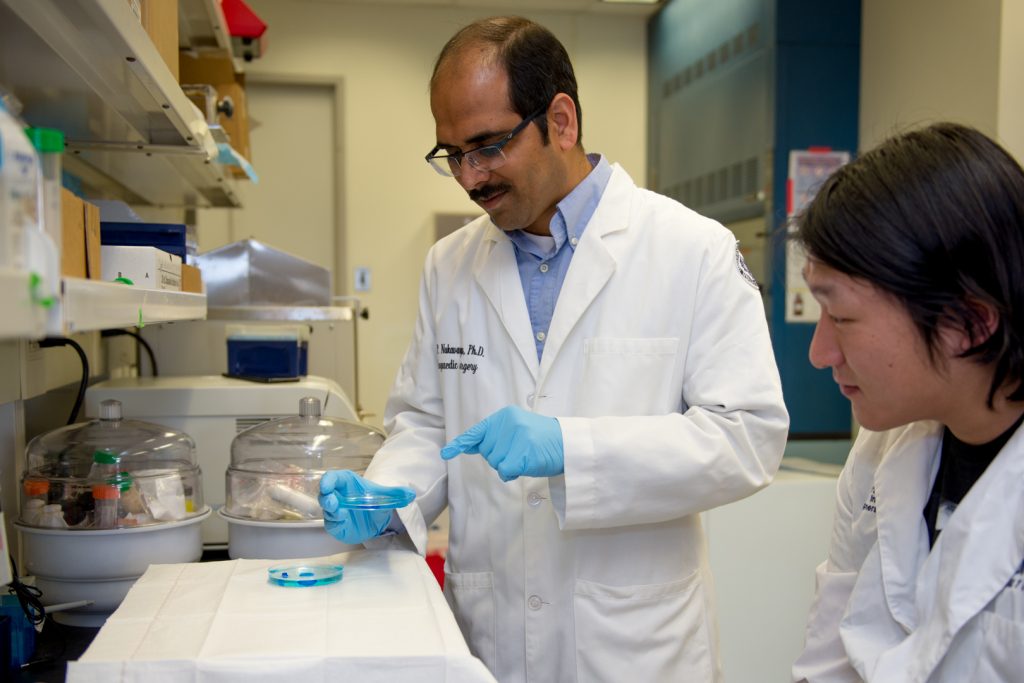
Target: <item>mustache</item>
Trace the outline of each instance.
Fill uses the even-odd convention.
[[[499,185],[486,185],[480,188],[470,190],[468,193],[469,198],[473,201],[477,201],[486,200],[499,193],[509,191],[512,187],[507,184],[501,184]]]

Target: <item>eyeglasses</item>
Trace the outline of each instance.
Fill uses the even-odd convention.
[[[530,123],[547,111],[547,104],[523,120],[498,142],[478,147],[468,151],[449,154],[437,154],[442,147],[438,144],[425,156],[425,160],[441,175],[447,177],[456,177],[461,174],[463,161],[479,171],[489,171],[499,168],[508,160],[502,149],[520,132]]]

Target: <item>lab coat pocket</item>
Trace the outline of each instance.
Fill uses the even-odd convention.
[[[970,681],[1011,681],[1020,680],[1021,673],[1024,669],[1024,650],[1021,646],[1024,642],[1024,623],[1006,617],[996,613],[986,612],[979,615],[981,634],[981,647],[977,659],[977,667]]]
[[[680,580],[659,584],[614,587],[585,580],[577,580],[574,598],[574,616],[576,635],[577,676],[578,681],[714,681],[713,655],[706,621],[705,600],[698,572]]]
[[[495,633],[495,608],[493,590],[493,572],[452,573],[446,571],[444,589],[459,626],[473,655],[481,659],[490,670],[495,670],[496,658]]]
[[[583,415],[661,414],[678,409],[681,403],[681,388],[675,372],[675,360],[680,341],[676,338],[591,338],[584,341],[584,365],[581,388],[578,395],[583,406]]]

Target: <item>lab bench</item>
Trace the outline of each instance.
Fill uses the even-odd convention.
[[[307,560],[247,560],[151,565],[77,660],[67,662],[68,683],[159,680],[198,683],[215,680],[219,683],[294,680],[371,680],[465,683],[496,683],[481,661],[471,654],[434,577],[423,558],[410,549],[372,550],[367,549]],[[270,566],[339,563],[345,568],[342,581],[327,585],[284,587],[267,581]]]

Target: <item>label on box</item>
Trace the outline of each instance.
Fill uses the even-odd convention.
[[[103,280],[114,281],[121,277],[131,280],[134,285],[142,288],[173,291],[181,291],[181,259],[176,255],[167,253],[153,247],[105,245],[101,247]]]

